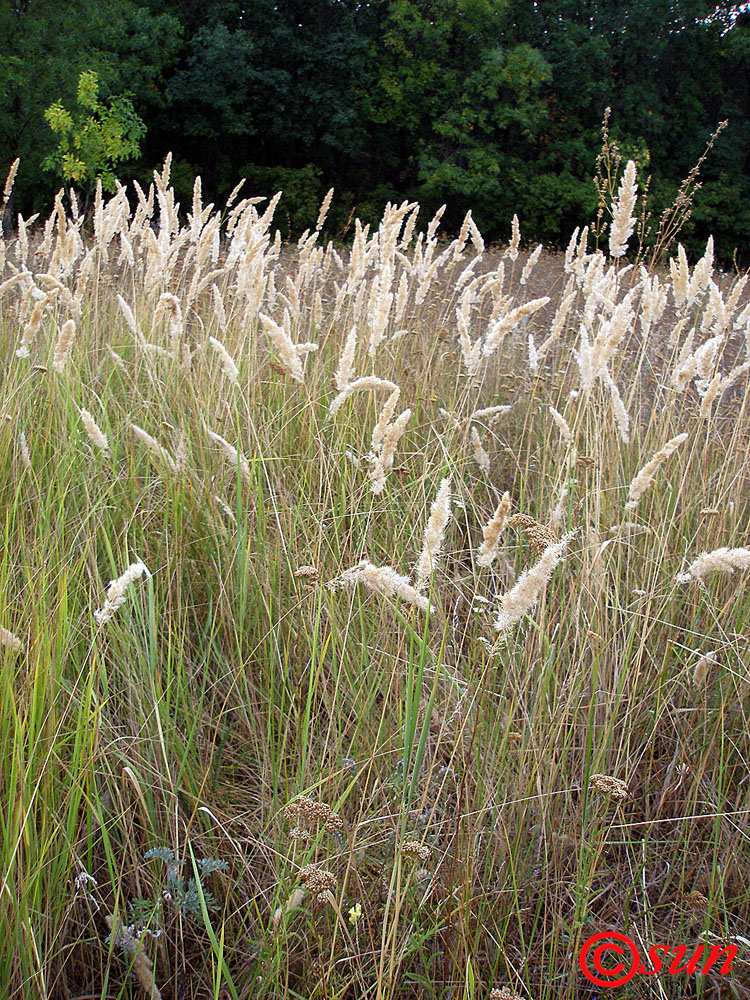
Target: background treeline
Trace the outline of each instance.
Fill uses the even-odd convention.
[[[128,93],[147,128],[139,159],[119,165],[118,175],[148,181],[151,169],[171,150],[175,157],[173,177],[178,193],[187,199],[196,172],[202,174],[204,196],[221,200],[244,175],[247,193],[267,194],[282,188],[289,235],[309,225],[328,186],[337,188],[329,230],[343,230],[353,208],[362,220],[377,220],[387,199],[417,198],[428,213],[446,201],[445,228],[451,231],[470,207],[486,238],[506,238],[513,213],[518,213],[524,235],[551,244],[565,242],[575,226],[595,218],[598,197],[592,179],[605,107],[611,106],[611,135],[625,157],[636,159],[642,179],[651,174],[649,201],[654,229],[720,120],[730,120],[701,169],[702,186],[680,240],[694,250],[713,232],[720,257],[750,257],[750,16],[743,5],[689,0],[554,0],[244,0],[0,0],[0,172],[18,155],[22,157],[13,208],[26,214],[49,205],[62,180],[42,165],[58,142],[43,114],[55,100],[73,107],[80,72],[96,70],[103,98]]]

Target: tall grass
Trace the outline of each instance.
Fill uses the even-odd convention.
[[[376,233],[358,225],[349,250],[322,240],[325,212],[296,245],[283,245],[272,227],[276,203],[236,197],[222,212],[202,204],[199,183],[186,216],[176,206],[167,163],[149,191],[97,196],[91,230],[60,196],[50,220],[0,246],[0,768],[3,796],[0,872],[0,984],[7,997],[165,997],[475,998],[500,988],[536,1000],[595,995],[578,968],[577,949],[596,930],[618,929],[644,944],[750,939],[750,692],[747,570],[750,314],[744,279],[716,271],[710,246],[692,269],[680,249],[667,274],[628,267],[622,256],[632,229],[635,172],[627,173],[616,205],[612,260],[576,232],[566,256],[521,252],[516,219],[510,251],[487,249],[470,215],[457,240],[439,241],[439,216],[419,231],[416,205],[388,206]],[[639,978],[622,995],[748,994],[748,948],[728,976]]]

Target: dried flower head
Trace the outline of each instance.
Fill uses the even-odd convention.
[[[707,910],[710,906],[710,900],[702,893],[696,890],[693,890],[684,897],[685,902],[689,908],[697,910]]]
[[[506,987],[502,987],[500,988],[493,988],[489,994],[489,1000],[525,1000],[520,995]]]
[[[548,546],[557,542],[557,538],[551,530],[540,523],[533,517],[519,513],[510,517],[507,522],[509,526],[521,529],[528,537],[531,547],[537,555],[541,555]]]
[[[629,794],[629,790],[626,782],[618,778],[599,773],[591,775],[589,781],[592,786],[602,793],[618,800],[623,800],[627,798]]]
[[[318,576],[318,572],[315,566],[309,565],[305,565],[298,567],[294,574],[296,578],[307,578],[316,579]]]
[[[411,856],[423,862],[427,861],[430,857],[431,852],[429,846],[416,840],[409,840],[404,843],[402,847],[402,853],[407,856]]]

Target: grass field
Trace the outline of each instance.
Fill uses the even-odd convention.
[[[49,217],[0,246],[0,824],[0,995],[17,998],[488,998],[602,997],[579,969],[578,950],[594,932],[620,931],[639,944],[735,944],[739,952],[729,974],[638,976],[608,995],[626,997],[750,996],[750,458],[750,291],[743,277],[718,273],[710,250],[691,267],[674,245],[670,269],[647,271],[618,255],[628,238],[628,177],[619,190],[609,244],[576,232],[566,255],[485,246],[471,219],[450,243],[412,205],[388,206],[378,231],[357,229],[345,248],[322,237],[323,218],[295,245],[282,244],[272,224],[276,202],[245,200],[241,191],[221,212],[195,198],[178,216],[167,165],[150,190],[97,198],[92,226],[66,196]]]

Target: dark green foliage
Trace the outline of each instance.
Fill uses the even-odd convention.
[[[555,4],[518,0],[221,0],[182,0],[14,0],[0,4],[0,172],[18,154],[22,159],[15,207],[26,213],[48,205],[55,186],[40,165],[55,152],[55,140],[44,120],[44,110],[57,100],[70,109],[81,72],[97,72],[104,101],[127,92],[147,128],[135,174],[143,182],[170,149],[187,195],[193,172],[203,175],[205,196],[219,200],[245,175],[254,193],[270,195],[283,188],[289,230],[294,234],[313,223],[318,203],[330,185],[337,189],[328,227],[336,233],[354,207],[367,222],[379,218],[385,199],[419,198],[427,213],[447,202],[443,228],[454,229],[470,206],[487,239],[505,237],[511,215],[517,211],[525,237],[558,244],[597,211],[592,178],[604,108],[611,107],[611,135],[625,157],[635,157],[642,181],[651,172],[649,203],[653,230],[720,120],[730,123],[703,165],[694,211],[679,238],[696,251],[713,230],[719,255],[730,260],[736,246],[747,257],[750,235],[750,19],[740,5],[703,0],[559,0]]]

